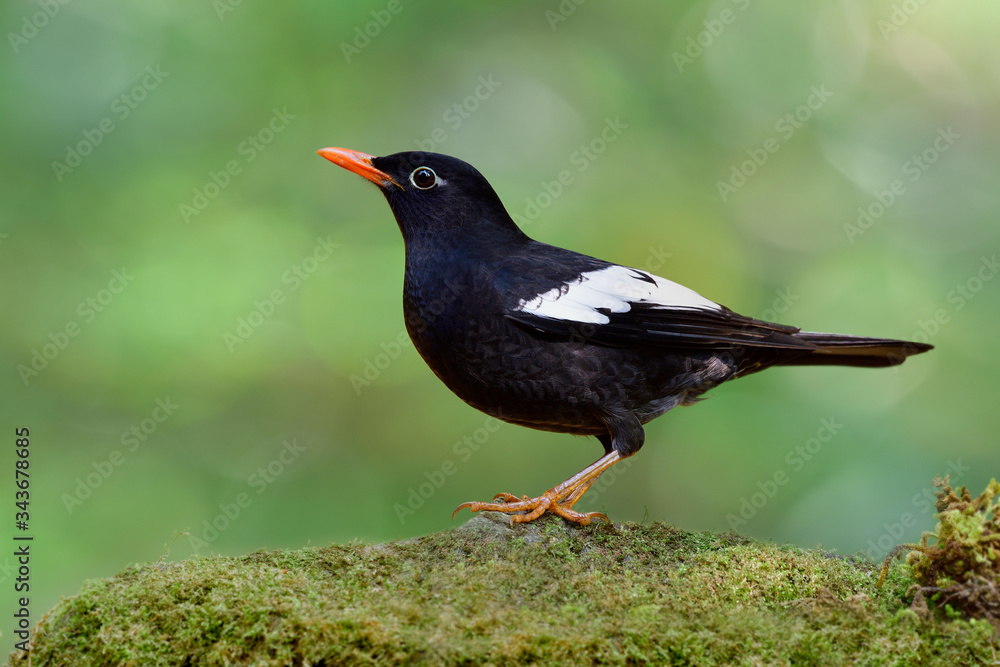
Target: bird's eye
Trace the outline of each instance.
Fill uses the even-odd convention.
[[[432,188],[438,183],[438,178],[435,172],[431,169],[427,167],[419,167],[410,174],[410,180],[417,189],[426,190]]]

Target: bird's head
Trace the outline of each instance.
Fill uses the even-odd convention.
[[[466,162],[443,154],[424,152],[403,152],[381,157],[343,148],[324,148],[316,151],[321,156],[377,185],[385,196],[407,241],[417,236],[447,234],[495,236],[499,234],[525,238],[508,214],[496,193],[483,175]]]

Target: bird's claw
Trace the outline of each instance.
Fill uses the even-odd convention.
[[[571,509],[602,473],[621,458],[614,450],[566,481],[550,489],[540,496],[532,498],[502,492],[495,495],[492,503],[478,502],[468,502],[460,504],[453,513],[452,518],[462,509],[469,508],[472,512],[485,511],[493,511],[507,514],[513,524],[533,521],[546,512],[551,512],[573,523],[584,526],[588,525],[595,519],[600,519],[610,524],[608,517],[601,512],[580,513]]]
[[[499,501],[505,503],[512,503],[531,500],[526,495],[522,495],[520,498],[512,494],[501,492],[494,496],[492,502],[496,503]]]
[[[595,519],[600,519],[610,524],[608,517],[600,512],[580,513],[573,510],[568,506],[560,503],[561,499],[547,493],[533,499],[526,496],[519,497],[506,493],[499,493],[494,498],[494,502],[490,503],[473,501],[460,504],[452,514],[453,519],[461,509],[468,508],[473,512],[486,511],[494,511],[508,514],[511,525],[533,521],[547,511],[551,512],[569,521],[586,527]]]

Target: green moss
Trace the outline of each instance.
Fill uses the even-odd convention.
[[[933,484],[939,488],[936,504],[938,523],[933,533],[924,533],[920,544],[904,544],[894,549],[886,559],[886,565],[898,554],[910,548],[906,561],[917,583],[913,586],[918,608],[927,609],[926,596],[932,605],[945,613],[989,620],[1000,630],[1000,483],[993,479],[981,495],[974,500],[965,486],[955,492],[945,479],[935,478]]]
[[[400,542],[255,553],[239,558],[206,557],[177,563],[130,566],[113,578],[87,583],[78,595],[62,601],[37,627],[31,665],[285,665],[398,664],[465,665],[545,664],[812,665],[847,664],[966,664],[990,661],[998,642],[989,623],[953,619],[931,620],[910,608],[907,593],[913,582],[902,565],[893,567],[881,592],[874,587],[879,568],[869,560],[755,542],[733,534],[686,533],[661,524],[576,527],[546,515],[532,524],[510,527],[504,517],[485,513],[454,530]],[[26,655],[12,658],[12,665],[28,665]]]

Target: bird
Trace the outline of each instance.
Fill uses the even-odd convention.
[[[678,406],[690,405],[719,384],[774,366],[817,365],[884,367],[900,364],[909,356],[932,349],[928,343],[814,332],[744,316],[677,283],[654,274],[533,240],[517,226],[488,180],[471,165],[453,156],[413,150],[378,157],[354,150],[329,147],[318,150],[317,154],[376,185],[385,197],[401,231],[405,248],[403,309],[406,331],[430,370],[455,394],[472,407],[506,422],[539,430],[596,437],[605,453],[591,465],[536,497],[497,493],[491,502],[463,502],[455,510],[503,512],[512,524],[533,521],[548,511],[580,526],[609,518],[601,512],[578,512],[572,508],[603,472],[639,451],[645,440],[644,424]]]

